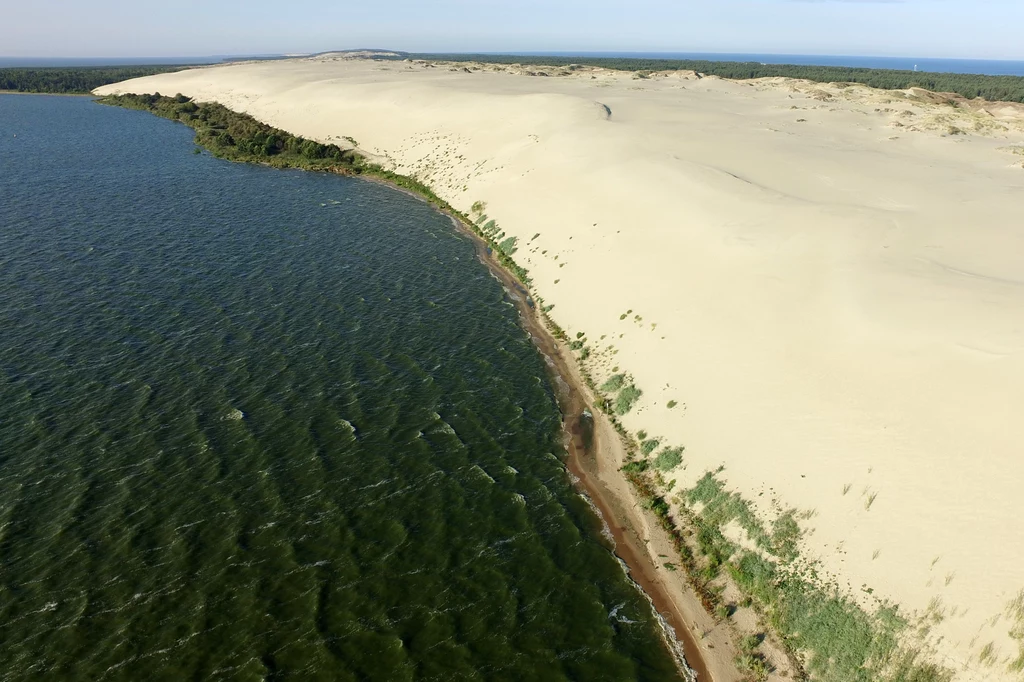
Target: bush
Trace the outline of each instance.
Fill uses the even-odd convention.
[[[653,496],[644,501],[643,506],[653,512],[658,516],[663,518],[668,516],[669,512],[669,506],[662,496]]]
[[[616,413],[621,416],[629,412],[635,403],[642,395],[642,391],[631,384],[621,390],[616,399],[614,408]]]
[[[621,470],[626,473],[639,474],[646,472],[649,468],[650,464],[647,460],[639,460],[630,462],[623,466]]]
[[[660,444],[660,440],[656,439],[652,439],[641,442],[641,452],[646,456],[651,454]]]
[[[611,393],[619,391],[623,386],[625,379],[625,375],[621,374],[616,374],[604,382],[601,387],[601,390],[605,392]]]
[[[654,466],[661,471],[666,472],[673,470],[681,464],[682,460],[682,448],[666,448],[654,459]]]
[[[767,679],[770,672],[769,666],[762,656],[750,653],[743,653],[734,660],[739,669],[750,674],[755,681],[762,682]]]
[[[507,238],[497,245],[497,249],[506,255],[513,255],[517,250],[516,246],[517,238],[513,236]]]

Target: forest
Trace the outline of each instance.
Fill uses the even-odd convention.
[[[109,84],[140,77],[181,70],[188,67],[177,65],[160,65],[156,66],[59,67],[19,68],[0,68],[0,91],[8,91],[28,93],[68,94],[88,94],[96,88]]]
[[[343,149],[334,144],[327,145],[293,135],[258,121],[251,116],[235,112],[217,103],[208,102],[197,103],[181,94],[171,97],[157,94],[128,94],[99,98],[100,103],[148,111],[165,118],[185,123],[194,129],[196,144],[206,148],[215,156],[229,160],[255,162],[278,167],[292,167],[312,170],[355,171],[363,164],[361,158],[350,149]]]
[[[977,98],[993,101],[1024,102],[1024,77],[947,73],[938,73],[828,66],[762,64],[758,62],[742,62],[689,60],[496,55],[478,54],[407,54],[403,58],[485,63],[558,66],[581,65],[636,72],[645,71],[689,70],[702,74],[740,80],[770,77],[787,77],[826,83],[834,82],[857,83],[882,89],[896,90],[917,87],[936,92],[954,93],[970,99]]]

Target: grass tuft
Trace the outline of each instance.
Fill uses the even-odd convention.
[[[624,415],[630,411],[635,403],[642,395],[642,391],[634,385],[630,384],[621,390],[615,401],[614,410],[617,415]]]
[[[611,377],[601,385],[601,390],[605,392],[612,393],[619,391],[622,387],[625,381],[625,374],[616,374]]]
[[[657,455],[654,461],[654,466],[659,470],[663,472],[667,472],[676,468],[681,464],[683,448],[679,447],[677,448],[667,448]]]
[[[649,440],[644,440],[641,444],[640,449],[644,456],[650,455],[660,444],[660,439],[651,439]]]

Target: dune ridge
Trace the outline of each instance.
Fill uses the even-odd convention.
[[[591,349],[585,365],[598,381],[625,371],[644,393],[622,421],[627,428],[686,448],[683,467],[666,474],[669,500],[716,469],[729,490],[740,491],[766,522],[792,507],[803,515],[800,551],[868,609],[882,600],[902,605],[927,647],[962,680],[1019,680],[1020,610],[1012,607],[1024,586],[1020,481],[1024,479],[1024,459],[1015,456],[1023,429],[1014,418],[1024,404],[1024,262],[1024,225],[1019,217],[1024,187],[1024,119],[1016,105],[953,102],[927,93],[771,79],[738,83],[684,72],[646,76],[594,69],[550,69],[371,61],[329,57],[207,68],[150,77],[103,88],[99,92],[177,92],[222,103],[286,130],[328,143],[352,136],[361,149],[404,174],[415,175],[461,211],[480,201],[520,247],[515,259],[530,271],[536,289],[570,337],[582,331]],[[742,544],[742,530],[726,529]]]

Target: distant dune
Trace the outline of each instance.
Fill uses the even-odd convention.
[[[1020,105],[957,102],[922,91],[894,92],[782,79],[736,82],[684,72],[638,75],[595,69],[355,60],[349,55],[322,55],[317,58],[232,65],[160,75],[102,88],[101,92],[179,92],[239,109],[277,127],[325,142],[354,137],[360,148],[403,173],[417,175],[461,211],[481,200],[506,234],[519,238],[516,260],[528,270],[553,319],[573,337],[583,331],[592,351],[584,364],[599,382],[625,372],[644,393],[622,423],[685,449],[684,467],[665,475],[669,499],[711,471],[750,501],[767,523],[794,507],[806,530],[799,547],[868,610],[884,599],[899,604],[935,657],[964,681],[1021,680],[1010,668],[1021,653],[1022,612],[1009,607],[1024,588],[1024,118]],[[750,545],[737,525],[726,529],[740,545]]]

